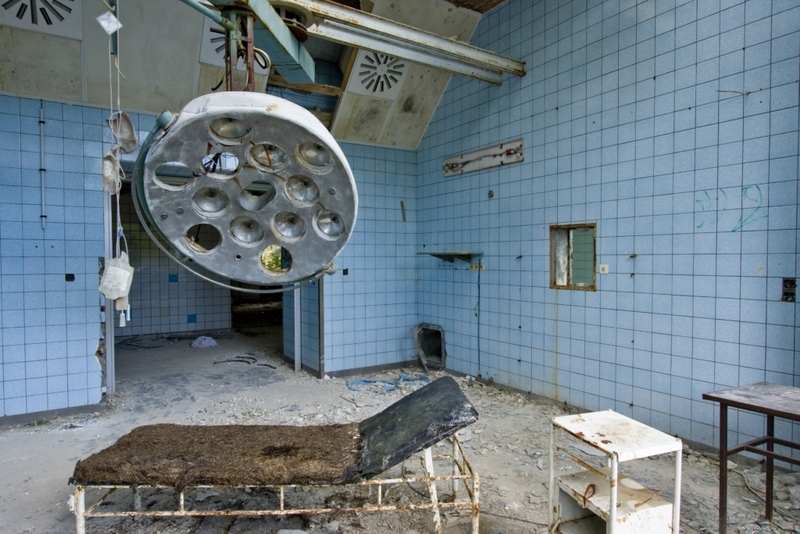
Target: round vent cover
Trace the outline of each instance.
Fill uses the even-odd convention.
[[[389,98],[395,98],[401,84],[406,67],[404,60],[376,52],[366,52],[362,51],[356,63],[356,72],[358,79],[360,93]]]
[[[13,0],[2,3],[2,7],[6,10],[15,9],[14,16],[21,21],[28,20],[32,25],[37,26],[42,25],[51,26],[55,23],[64,21],[66,17],[72,13],[73,8],[69,4],[74,3],[74,0],[67,0],[67,4],[57,1],[49,2],[45,1],[38,5],[36,0],[32,0],[16,1]]]

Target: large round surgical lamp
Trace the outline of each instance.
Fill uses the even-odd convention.
[[[307,110],[279,97],[251,92],[225,92],[201,96],[187,104],[177,117],[159,130],[143,148],[137,168],[135,205],[146,230],[161,248],[182,265],[207,279],[194,265],[226,278],[258,286],[282,286],[279,290],[292,289],[335,270],[334,260],[348,242],[357,217],[357,193],[354,178],[343,152],[326,128]]]

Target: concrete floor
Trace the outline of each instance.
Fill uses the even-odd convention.
[[[74,532],[75,522],[66,504],[73,488],[67,484],[76,461],[104,448],[136,426],[162,422],[186,424],[266,424],[309,425],[362,421],[423,384],[411,383],[388,393],[373,385],[353,392],[345,379],[317,379],[303,372],[295,374],[292,364],[283,361],[280,325],[272,325],[219,337],[217,348],[191,349],[190,340],[138,339],[121,344],[117,351],[117,394],[109,398],[106,412],[53,419],[30,425],[0,428],[0,533]],[[455,377],[480,414],[480,420],[461,433],[469,458],[481,477],[481,533],[545,532],[547,521],[549,418],[565,413],[564,407]],[[433,532],[430,512],[406,512],[390,514],[345,514],[288,521],[244,520],[90,520],[88,532],[197,532],[202,534],[254,532],[268,533],[290,528],[322,533]],[[682,532],[716,532],[717,467],[705,455],[687,449],[684,456]],[[729,533],[793,532],[800,527],[791,510],[770,525],[759,521],[764,509],[739,475],[731,476]],[[630,476],[670,498],[673,460],[667,455],[622,466]],[[445,534],[467,533],[469,520],[467,512],[444,514]],[[371,378],[397,379],[399,372],[416,375],[420,368],[378,373]],[[243,355],[256,362],[227,361]],[[757,473],[738,467],[742,473],[757,477]],[[431,380],[442,373],[432,372]]]

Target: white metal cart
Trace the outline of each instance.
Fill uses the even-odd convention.
[[[682,444],[681,440],[612,411],[605,411],[555,417],[551,422],[549,486],[549,532],[568,534],[640,534],[645,531],[649,534],[676,533],[680,532],[680,503]],[[619,472],[619,463],[663,454],[675,452],[674,485],[673,503]],[[597,467],[560,444],[567,437],[562,432],[578,440],[579,448],[586,448],[606,456],[606,467]],[[555,464],[557,451],[563,452],[582,468],[564,475],[557,474]]]

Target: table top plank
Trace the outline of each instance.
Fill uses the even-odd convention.
[[[616,455],[620,462],[682,450],[681,440],[611,410],[596,412],[560,416],[552,419],[552,424],[563,429],[584,442],[608,455]]]
[[[800,388],[764,382],[760,382],[728,389],[702,394],[703,399],[718,402],[724,405],[775,416],[800,421]]]

